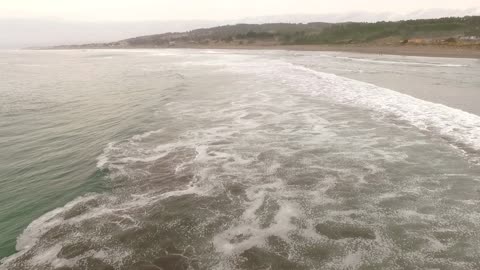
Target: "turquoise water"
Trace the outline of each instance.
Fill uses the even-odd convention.
[[[1,151],[0,192],[0,258],[12,254],[15,250],[15,239],[31,221],[48,211],[60,206],[85,193],[102,191],[110,188],[104,174],[96,168],[97,158],[102,152],[106,144],[115,140],[120,140],[151,129],[158,125],[154,112],[156,102],[160,99],[160,90],[169,85],[153,77],[144,82],[145,73],[123,65],[125,60],[129,62],[128,55],[117,63],[111,60],[106,62],[109,56],[103,53],[83,54],[76,52],[38,52],[19,51],[17,52],[0,52],[0,147]],[[138,66],[139,59],[132,59],[130,64]],[[135,96],[131,93],[144,93]]]
[[[480,237],[480,118],[477,103],[480,99],[479,60],[365,55],[337,53],[260,51],[159,50],[96,50],[90,51],[0,51],[0,257],[4,257],[0,269],[74,270],[85,269],[324,269],[478,269]]]

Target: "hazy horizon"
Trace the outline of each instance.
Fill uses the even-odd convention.
[[[31,16],[19,17],[15,12],[8,17],[4,16],[0,17],[0,34],[7,38],[0,40],[0,49],[15,49],[38,46],[67,45],[71,44],[105,42],[114,41],[144,35],[158,34],[168,32],[180,32],[229,24],[246,23],[275,23],[279,22],[292,23],[323,22],[328,22],[332,23],[350,21],[360,22],[391,21],[409,19],[435,18],[453,16],[480,15],[480,7],[462,8],[462,9],[437,8],[421,9],[408,12],[374,11],[370,12],[362,11],[354,11],[319,13],[293,13],[272,15],[233,17],[227,20],[213,19],[184,19],[170,20],[160,17],[156,19],[132,20],[82,20],[75,17],[68,19],[64,18],[62,14],[47,17]]]

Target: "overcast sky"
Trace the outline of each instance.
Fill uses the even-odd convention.
[[[464,9],[480,7],[480,0],[0,0],[0,18],[30,18],[47,17],[71,20],[112,21],[171,20],[224,20],[249,17],[301,13],[319,13],[370,12],[385,12],[406,13],[421,9]]]
[[[114,41],[137,36],[170,32],[180,32],[205,27],[229,24],[248,23],[288,22],[293,23],[318,22],[343,22],[348,21],[371,22],[382,20],[394,21],[404,19],[433,18],[452,16],[480,15],[480,0],[277,0],[0,0],[0,49],[5,49],[66,44],[77,44]]]

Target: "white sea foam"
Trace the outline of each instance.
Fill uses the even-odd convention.
[[[238,254],[248,249],[256,246],[259,247],[266,245],[266,238],[274,235],[283,239],[288,242],[290,242],[287,236],[289,232],[293,231],[298,228],[291,222],[292,218],[302,216],[302,211],[294,203],[283,200],[278,200],[279,208],[273,219],[272,224],[264,229],[260,226],[257,212],[265,201],[267,194],[273,195],[272,190],[277,190],[277,195],[285,195],[284,186],[280,180],[275,182],[251,187],[247,191],[247,195],[250,201],[247,205],[246,209],[237,223],[214,237],[213,243],[217,251],[227,255],[231,255]],[[236,237],[247,237],[239,241],[235,241]]]
[[[164,131],[164,129],[157,129],[159,130],[149,131],[142,134],[132,136],[132,140],[136,141],[140,141],[151,136],[151,135],[160,133]]]
[[[65,205],[49,212],[43,215],[32,222],[28,226],[17,239],[16,249],[19,252],[14,255],[5,259],[5,260],[1,262],[6,264],[21,256],[31,248],[36,245],[41,236],[56,226],[61,224],[65,221],[57,216],[71,209],[79,203],[94,199],[97,195],[92,195],[90,196],[85,196],[79,197]],[[36,263],[41,263],[44,261],[50,261],[55,259],[60,247],[56,245],[54,248],[44,254],[37,255],[37,257],[32,260]]]
[[[347,269],[357,269],[360,267],[362,260],[362,254],[359,252],[355,252],[357,253],[349,253],[343,260],[343,266]]]
[[[452,140],[455,143],[468,146],[480,151],[480,117],[476,115],[469,113],[440,104],[422,100],[388,89],[379,87],[371,84],[349,79],[334,75],[321,72],[300,66],[292,65],[292,69],[302,71],[316,76],[320,85],[316,86],[314,81],[300,87],[306,91],[308,91],[313,95],[321,95],[332,98],[337,101],[350,105],[358,106],[380,112],[394,115],[400,119],[408,121],[411,124],[423,130],[432,131]]]
[[[44,67],[47,65],[43,64],[35,64],[31,63],[33,64],[19,64],[17,65],[28,67]]]
[[[228,71],[253,74],[254,82],[241,82],[243,94],[232,99],[220,100],[221,108],[210,111],[194,103],[171,102],[166,108],[169,112],[207,120],[208,126],[193,127],[166,142],[158,139],[166,129],[145,132],[122,141],[109,143],[98,158],[97,167],[126,175],[141,170],[147,175],[152,164],[168,155],[188,150],[188,157],[170,161],[155,169],[171,166],[174,175],[191,174],[191,182],[185,185],[179,184],[165,191],[161,189],[162,183],[157,182],[143,193],[133,194],[126,192],[82,197],[41,217],[32,223],[18,239],[17,248],[20,252],[6,260],[7,264],[31,250],[46,233],[59,225],[75,226],[87,221],[110,220],[122,231],[142,229],[142,218],[156,218],[147,214],[163,208],[165,199],[188,195],[212,198],[213,216],[231,217],[235,214],[222,213],[222,208],[215,205],[215,198],[227,195],[230,201],[219,200],[221,204],[233,204],[242,210],[220,229],[209,242],[213,252],[223,256],[219,264],[228,268],[224,259],[234,257],[253,247],[268,249],[267,239],[273,235],[288,245],[288,259],[298,259],[296,247],[311,243],[332,244],[340,251],[325,265],[331,269],[357,269],[367,262],[379,264],[392,258],[399,248],[385,233],[385,220],[397,224],[404,222],[434,222],[438,216],[423,213],[413,207],[383,211],[379,204],[407,195],[432,199],[445,190],[440,188],[427,189],[419,185],[422,179],[406,179],[389,182],[387,176],[368,178],[384,172],[383,164],[404,164],[408,156],[401,150],[428,143],[403,141],[404,137],[394,137],[390,145],[377,147],[380,140],[371,128],[360,124],[385,121],[383,118],[353,119],[340,115],[353,108],[360,112],[369,111],[395,117],[422,129],[479,150],[479,117],[441,105],[424,101],[370,84],[348,79],[280,61],[246,61],[244,56],[214,59],[193,63],[200,66],[226,66]],[[65,260],[57,256],[63,246],[46,241],[45,248],[40,247],[26,265],[72,266],[82,259],[92,256],[118,266],[131,250],[106,246],[97,252],[88,251],[79,256]],[[331,239],[315,230],[317,223],[328,222],[368,228],[374,239],[350,238]],[[99,203],[71,218],[64,218],[65,213],[87,201],[100,199]],[[425,250],[432,252],[444,250],[446,246],[430,235],[423,237],[430,244]],[[63,244],[91,235],[89,230],[81,234],[68,234]],[[231,184],[238,184],[241,195],[228,194],[227,187]],[[475,224],[480,218],[476,212],[463,217]],[[126,185],[142,184],[146,177],[134,177]],[[174,230],[181,221],[176,220],[164,225]],[[354,136],[340,137],[353,129],[358,133]],[[271,215],[266,225],[261,221],[265,213]],[[460,201],[460,205],[474,205],[476,201]],[[353,207],[347,203],[352,196],[356,201]],[[303,177],[310,181],[306,184],[298,183]],[[268,202],[276,206],[268,210]],[[105,243],[104,239],[94,239],[99,243]],[[204,224],[196,224],[195,230]],[[457,210],[449,210],[448,215]],[[113,235],[100,235],[107,238]]]
[[[178,56],[178,53],[176,53],[172,51],[164,51],[158,52],[158,51],[149,55],[154,56]]]
[[[480,151],[480,117],[476,115],[440,104],[423,100],[389,89],[380,87],[375,85],[319,71],[303,66],[275,60],[256,65],[242,63],[228,67],[232,72],[253,73],[262,78],[270,78],[273,84],[286,84],[313,96],[327,98],[346,105],[359,107],[388,115],[394,116],[401,120],[407,121],[419,129],[435,133],[449,140],[453,144],[457,146],[465,146]],[[219,64],[210,61],[209,64]]]
[[[385,64],[396,65],[417,66],[422,66],[443,67],[468,67],[466,66],[468,65],[447,63],[448,64],[440,63],[421,62],[407,61],[393,61],[368,58],[345,57],[344,57],[338,56],[335,58],[353,61],[372,63]]]

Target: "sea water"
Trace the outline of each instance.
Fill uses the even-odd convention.
[[[316,52],[165,50],[94,50],[90,51],[6,51],[0,53],[0,253],[3,258],[0,269],[367,269],[478,269],[480,265],[480,110],[480,62],[472,59],[429,58]]]

